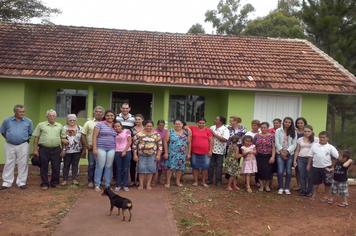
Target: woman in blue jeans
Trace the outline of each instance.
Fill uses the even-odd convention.
[[[277,155],[278,175],[278,194],[283,194],[283,192],[288,195],[291,194],[290,189],[290,185],[292,173],[293,156],[296,146],[297,137],[294,125],[293,119],[289,117],[285,117],[283,121],[282,127],[276,130],[275,137],[275,142]],[[284,175],[285,172],[285,183],[283,183]]]
[[[101,183],[104,171],[105,187],[110,187],[110,184],[112,176],[112,169],[115,152],[116,145],[115,138],[117,134],[113,127],[115,116],[114,112],[110,110],[105,112],[104,121],[98,122],[94,128],[93,137],[93,153],[96,159],[95,176],[94,174],[95,190],[97,192],[101,191]]]
[[[298,168],[300,176],[300,195],[305,196],[310,196],[312,195],[313,187],[311,179],[311,174],[307,169],[308,162],[310,157],[310,150],[313,143],[318,142],[318,138],[314,137],[313,128],[309,125],[305,125],[304,129],[304,133],[302,137],[298,138],[297,143],[297,147],[294,156],[294,166]]]

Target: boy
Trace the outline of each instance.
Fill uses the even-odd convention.
[[[332,195],[338,195],[342,198],[342,202],[337,204],[337,206],[342,207],[347,207],[348,203],[347,198],[349,194],[348,192],[347,175],[348,168],[350,167],[352,163],[351,154],[349,151],[345,150],[337,161],[335,165],[335,169],[333,179],[331,190]]]
[[[339,156],[338,152],[334,146],[328,143],[329,137],[327,131],[323,131],[319,133],[319,143],[314,143],[311,148],[309,153],[312,158],[309,158],[307,169],[309,171],[311,170],[313,189],[312,199],[314,200],[316,196],[318,188],[320,184],[324,183],[325,187],[325,195],[323,201],[330,203],[332,203],[332,200],[330,196],[330,191],[329,191],[333,176],[333,167],[332,158],[337,159]]]

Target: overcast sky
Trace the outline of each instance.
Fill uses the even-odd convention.
[[[204,22],[204,15],[207,10],[216,9],[219,0],[41,0],[47,6],[59,8],[63,13],[50,19],[54,24],[112,28],[134,30],[142,30],[153,31],[186,33],[192,24],[199,23],[203,25],[207,33],[212,33],[212,24]],[[250,3],[254,6],[256,10],[251,16],[253,18],[266,15],[272,10],[276,8],[278,0],[242,0],[242,3]]]

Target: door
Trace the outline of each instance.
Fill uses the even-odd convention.
[[[152,94],[150,93],[127,92],[121,92],[117,91],[119,92],[112,92],[112,110],[117,114],[121,113],[120,112],[120,108],[122,103],[127,103],[130,105],[131,109],[130,113],[134,115],[137,114],[141,114],[144,116],[145,120],[151,119],[152,117]]]

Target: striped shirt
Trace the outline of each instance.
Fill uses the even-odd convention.
[[[108,150],[115,149],[116,145],[115,138],[117,134],[115,130],[111,127],[109,127],[106,121],[100,121],[102,122],[98,122],[95,127],[99,129],[99,132],[97,138],[97,148],[102,148],[100,149]]]
[[[132,129],[130,128],[134,127],[135,123],[135,117],[129,113],[127,117],[124,117],[122,113],[121,113],[116,117],[116,121],[119,121],[122,125],[124,129]]]

